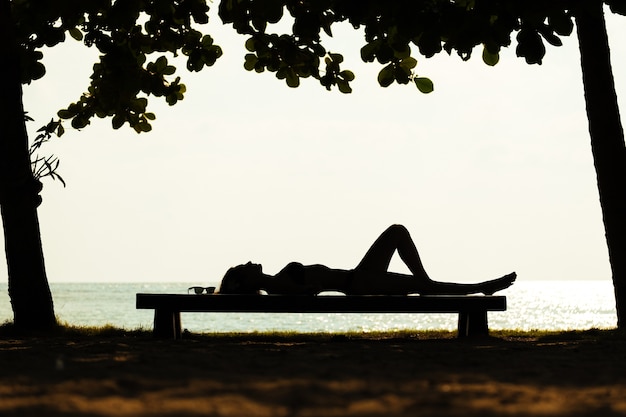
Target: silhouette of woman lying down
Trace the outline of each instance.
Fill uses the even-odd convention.
[[[489,295],[511,286],[517,277],[515,272],[493,280],[470,284],[438,282],[431,280],[424,269],[415,245],[407,229],[401,225],[392,225],[383,232],[373,244],[354,270],[332,269],[323,265],[305,265],[295,262],[290,263],[274,276],[263,274],[261,265],[249,262],[229,269],[223,278],[219,291],[223,294],[257,294],[262,290],[270,294],[315,295],[325,291],[335,291],[350,295],[405,295],[415,293],[425,295],[464,295],[478,293]],[[411,275],[387,272],[392,256],[396,250],[410,271]]]

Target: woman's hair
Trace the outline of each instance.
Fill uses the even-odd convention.
[[[258,294],[260,289],[258,285],[258,281],[255,279],[258,275],[258,269],[254,268],[249,262],[248,264],[236,266],[229,269],[224,276],[220,285],[219,293],[226,294]]]

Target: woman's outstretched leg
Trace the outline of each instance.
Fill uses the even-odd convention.
[[[407,266],[414,277],[420,280],[430,280],[423,266],[417,249],[407,229],[401,225],[392,225],[383,232],[372,245],[356,268],[356,270],[366,270],[372,272],[387,272],[393,254],[397,250],[400,257]]]
[[[431,280],[424,283],[417,283],[416,292],[423,295],[464,295],[481,293],[487,295],[491,295],[498,291],[508,288],[515,282],[517,274],[513,272],[502,277],[495,279],[478,283],[462,284],[464,283],[452,283],[433,281]]]

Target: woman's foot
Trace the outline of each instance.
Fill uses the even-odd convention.
[[[486,295],[491,295],[498,291],[505,289],[511,286],[515,281],[517,276],[515,272],[509,274],[497,279],[487,281],[481,284],[482,288],[481,292]]]

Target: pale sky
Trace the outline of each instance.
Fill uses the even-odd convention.
[[[185,99],[172,108],[151,97],[149,107],[158,115],[151,133],[138,135],[127,126],[115,131],[108,120],[97,120],[80,132],[71,130],[42,149],[61,157],[60,172],[68,186],[46,179],[39,211],[49,282],[151,281],[218,282],[228,267],[251,260],[263,264],[265,272],[276,273],[288,262],[319,263],[338,268],[353,268],[379,233],[392,223],[405,224],[412,233],[430,276],[436,280],[467,282],[493,278],[515,270],[520,280],[574,279],[611,279],[585,113],[577,39],[571,35],[560,49],[549,46],[543,66],[530,66],[515,56],[514,47],[504,52],[496,68],[484,65],[478,50],[469,62],[442,54],[432,59],[418,58],[417,73],[435,81],[435,92],[424,96],[413,86],[379,87],[375,77],[381,66],[360,62],[361,32],[336,29],[332,52],[344,53],[347,67],[357,73],[351,96],[327,91],[314,80],[305,80],[294,90],[270,74],[249,73],[243,69],[244,39],[215,17],[205,29],[224,48],[224,55],[214,66],[194,75],[177,65],[188,90]],[[25,88],[25,108],[36,121],[29,124],[31,134],[84,91],[97,53],[70,39],[65,44],[46,53],[47,76]],[[626,48],[626,27],[623,16],[607,16],[616,84],[622,110],[626,108]],[[392,269],[406,271],[397,260]],[[6,277],[6,265],[0,264],[0,274]]]

